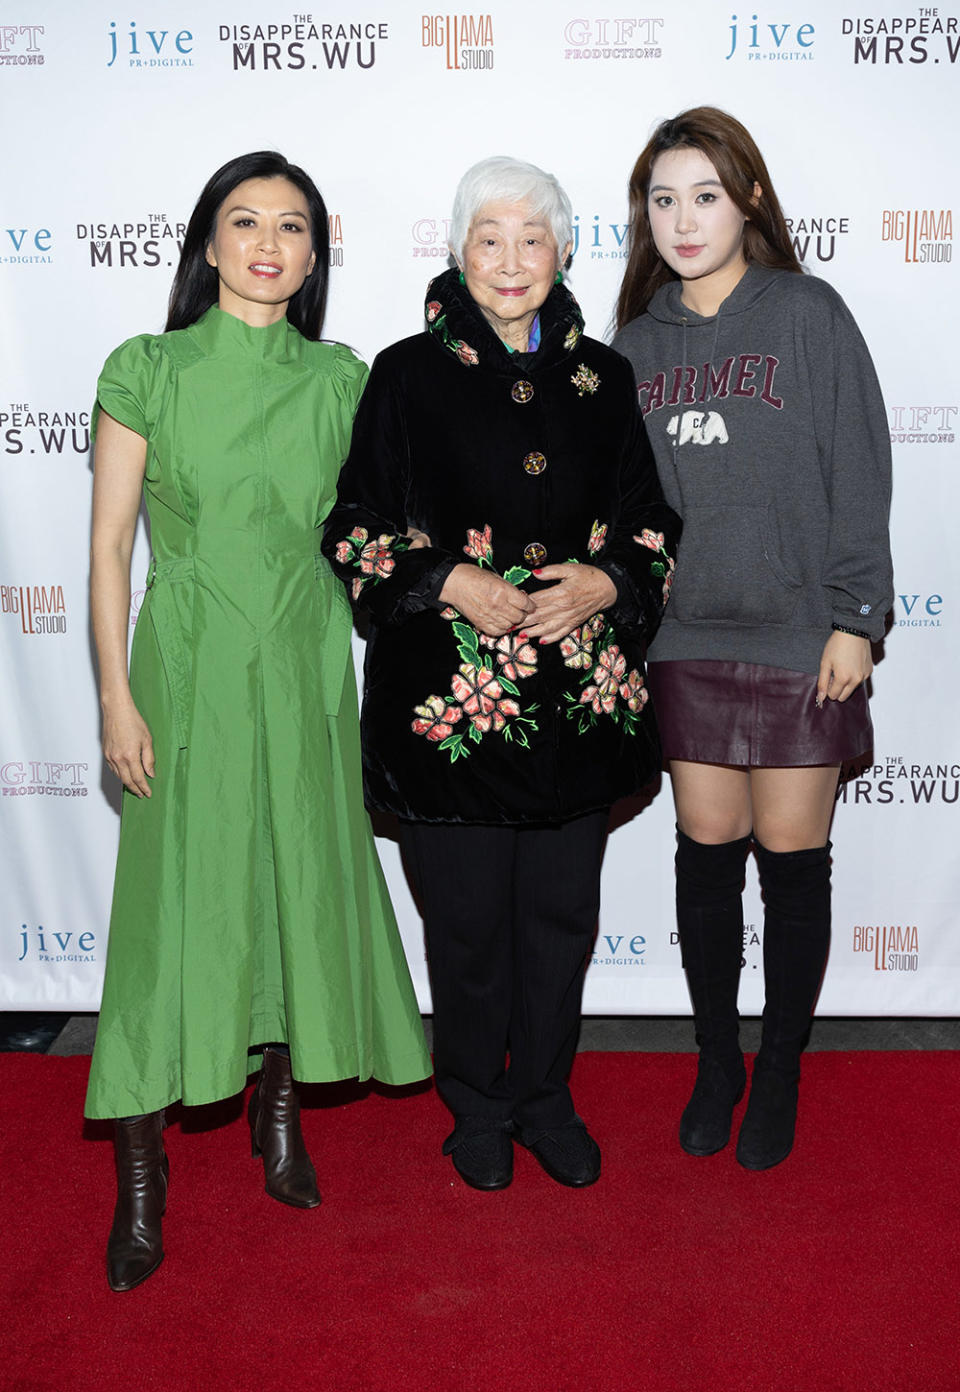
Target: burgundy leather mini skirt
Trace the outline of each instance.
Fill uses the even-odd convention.
[[[854,760],[873,747],[873,731],[866,691],[862,685],[843,703],[827,699],[819,710],[816,704],[817,677],[807,673],[741,662],[714,660],[680,660],[649,663],[648,685],[653,699],[665,758],[750,767],[785,767],[835,764]]]

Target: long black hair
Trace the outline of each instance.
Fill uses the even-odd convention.
[[[202,192],[189,221],[169,300],[166,331],[186,328],[197,321],[219,299],[219,272],[206,261],[206,250],[215,232],[217,213],[229,194],[244,181],[255,178],[284,178],[300,190],[308,205],[312,243],[316,258],[314,269],[290,300],[286,316],[305,338],[316,340],[320,337],[325,310],[329,267],[329,232],[327,211],[321,195],[311,178],[299,167],[291,164],[277,151],[260,151],[243,155],[227,162],[212,175]]]

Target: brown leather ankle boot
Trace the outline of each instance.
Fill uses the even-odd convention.
[[[302,1208],[314,1208],[321,1202],[314,1169],[302,1138],[299,1102],[292,1076],[289,1055],[268,1047],[264,1049],[261,1073],[250,1099],[248,1114],[251,1131],[252,1155],[263,1157],[266,1193],[283,1203]]]
[[[109,1286],[115,1293],[130,1290],[151,1275],[163,1260],[161,1220],[165,1210],[169,1167],[162,1140],[163,1114],[158,1111],[140,1117],[116,1119],[115,1124],[115,1150],[118,1190],[113,1222],[107,1246],[107,1273]]]

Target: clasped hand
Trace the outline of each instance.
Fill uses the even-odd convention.
[[[458,609],[477,630],[494,638],[519,627],[528,636],[543,643],[557,642],[595,613],[617,601],[616,587],[607,575],[596,567],[572,563],[545,566],[536,573],[537,579],[556,582],[529,595],[491,572],[466,564],[457,565],[448,577],[440,594],[440,599]]]

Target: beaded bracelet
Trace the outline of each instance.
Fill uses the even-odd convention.
[[[870,641],[870,635],[863,631],[841,625],[837,623],[832,623],[832,627],[833,631],[860,638]]]

